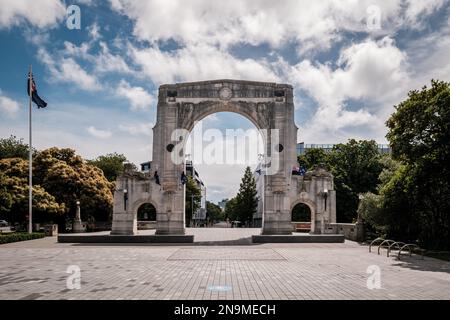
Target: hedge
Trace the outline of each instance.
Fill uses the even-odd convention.
[[[45,237],[45,233],[30,233],[32,234],[26,233],[11,233],[9,234],[0,234],[0,244],[10,243],[15,242],[43,238]]]

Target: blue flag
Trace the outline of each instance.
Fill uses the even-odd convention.
[[[39,97],[34,79],[33,80],[33,75],[29,73],[28,75],[27,88],[28,95],[30,95],[30,80],[32,81],[31,84],[32,97],[32,101],[39,107],[37,108],[45,108],[47,105],[47,103]]]
[[[181,182],[183,185],[187,183],[187,177],[184,172],[182,172],[181,177]]]

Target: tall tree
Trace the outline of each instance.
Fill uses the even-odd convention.
[[[321,164],[321,163],[326,164],[329,162],[328,157],[324,149],[320,148],[315,148],[311,149],[307,149],[305,153],[306,154],[300,155],[298,157],[298,161],[300,166],[304,167],[305,169],[310,170],[314,168],[314,166]]]
[[[186,226],[190,226],[191,222],[192,216],[200,207],[201,201],[201,191],[194,179],[190,176],[187,176],[186,188],[186,192],[185,197],[186,195],[185,208],[185,214]]]
[[[111,182],[115,182],[117,177],[124,171],[124,164],[128,159],[122,154],[114,153],[110,153],[105,155],[102,155],[92,160],[89,160],[86,162],[101,169],[107,179]]]
[[[8,138],[0,138],[0,159],[17,158],[28,159],[29,149],[28,144],[23,143],[23,139],[19,139],[15,136],[12,135]],[[33,148],[33,154],[35,151]]]
[[[421,243],[430,248],[450,249],[450,188],[449,184],[450,178],[450,150],[449,146],[450,136],[450,83],[432,80],[430,88],[424,87],[420,90],[410,91],[406,100],[395,106],[396,110],[388,120],[387,125],[389,129],[387,136],[391,146],[394,158],[404,162],[407,167],[403,180],[410,180],[408,191],[410,202],[414,203],[415,216],[419,222]]]
[[[256,212],[258,203],[256,185],[254,177],[250,168],[247,166],[243,177],[241,182],[239,191],[236,197],[236,202],[235,206],[237,212],[237,216],[240,221],[250,224],[253,220],[253,216]]]
[[[213,203],[209,201],[206,201],[206,203],[207,217],[208,217],[210,221],[214,221],[223,220],[224,218],[223,213],[221,209],[218,205]]]
[[[239,219],[238,214],[237,202],[237,198],[236,197],[232,197],[234,198],[229,199],[226,204],[225,206],[224,213],[224,217],[225,219],[229,219],[232,221],[237,220]]]
[[[2,218],[12,222],[25,222],[28,211],[28,161],[18,158],[4,159],[0,161],[0,215]],[[65,212],[66,208],[64,203],[59,203],[54,196],[50,194],[37,182],[33,186],[33,210],[34,214],[33,218],[35,222],[42,222],[57,221],[60,216]]]
[[[371,192],[375,192],[379,181],[378,179],[383,167],[379,161],[381,156],[375,141],[368,141],[366,140],[358,141],[351,139],[345,144],[336,144],[329,156],[329,160],[328,164],[334,177],[336,193],[336,204],[337,218],[338,222],[351,222],[356,219],[360,193]]]
[[[68,213],[73,216],[76,209],[76,200],[80,201],[82,210],[81,213],[83,219],[87,220],[88,216],[91,216],[97,220],[106,221],[111,218],[114,184],[109,182],[105,177],[100,169],[95,166],[86,163],[73,149],[63,148],[51,148],[38,152],[34,161],[35,171],[35,180],[48,192],[54,196],[59,203],[65,203]]]

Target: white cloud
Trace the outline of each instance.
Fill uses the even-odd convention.
[[[129,83],[124,80],[121,80],[116,90],[116,94],[121,97],[125,98],[130,102],[132,110],[143,109],[148,109],[155,101],[154,97],[147,92],[144,88],[140,87],[132,87]]]
[[[128,74],[133,72],[123,58],[119,55],[115,55],[111,54],[107,45],[105,42],[100,42],[101,51],[96,55],[89,60],[93,61],[95,70],[102,73],[107,72],[116,72],[124,74]]]
[[[139,135],[152,136],[152,133],[153,123],[137,123],[135,124],[119,124],[119,130],[126,132],[132,135]]]
[[[410,86],[411,89],[419,89],[425,85],[431,84],[430,83],[431,78],[446,81],[450,81],[450,65],[448,56],[450,51],[450,19],[448,25],[439,30],[409,42],[405,50],[410,58],[411,64],[415,66],[412,70],[413,76],[413,82]]]
[[[417,0],[406,0],[406,5],[405,19],[410,26],[417,28],[423,28],[423,19],[428,15],[432,13],[441,7],[445,2],[445,0],[429,0],[425,1]]]
[[[92,46],[95,41],[81,43],[79,47],[68,41],[64,41],[64,49],[60,52],[63,56],[70,57],[75,57],[80,58],[92,64],[94,71],[100,73],[115,72],[125,74],[130,74],[133,72],[125,61],[122,56],[112,54],[109,49],[108,45],[102,41],[99,42],[100,50],[95,54],[91,54]]]
[[[86,128],[89,134],[95,138],[104,139],[110,138],[112,136],[112,132],[111,131],[103,130],[98,129],[93,126],[89,126],[91,127]]]
[[[324,141],[335,141],[349,136],[349,130],[355,127],[364,127],[368,136],[375,135],[378,140],[384,135],[385,129],[384,122],[385,118],[392,110],[393,104],[405,94],[409,80],[407,57],[403,52],[396,47],[392,39],[386,37],[379,41],[367,40],[361,43],[352,45],[341,51],[335,70],[330,64],[314,64],[307,59],[290,69],[289,77],[292,82],[302,88],[318,102],[318,108],[313,116],[304,129],[302,140],[311,142]],[[349,100],[354,101],[358,107],[353,111],[346,105]]]
[[[96,41],[101,38],[100,29],[100,27],[96,22],[87,28],[87,29],[92,40],[92,41]]]
[[[41,48],[38,52],[38,56],[41,61],[47,66],[53,79],[53,81],[57,81],[76,84],[80,88],[89,91],[99,91],[102,87],[95,76],[89,74],[72,58],[58,58],[55,62],[55,60],[48,52]]]
[[[425,1],[411,0],[395,0],[389,1],[375,0],[353,1],[355,0],[331,1],[286,0],[281,3],[269,0],[255,1],[230,1],[211,4],[209,0],[191,1],[187,6],[183,0],[166,1],[130,0],[109,0],[113,9],[127,16],[135,22],[134,33],[139,39],[153,42],[172,39],[186,45],[208,44],[225,48],[237,43],[245,43],[253,45],[267,43],[274,47],[279,47],[289,42],[295,42],[301,51],[328,48],[333,41],[339,40],[343,31],[372,32],[365,27],[368,16],[366,10],[370,5],[377,5],[382,15],[382,30],[378,31],[387,34],[395,30],[419,25],[423,16],[431,13],[443,4],[443,0],[433,0],[426,4],[420,4]]]
[[[7,28],[19,25],[25,21],[36,27],[40,28],[51,27],[63,19],[66,13],[66,9],[62,2],[58,0],[42,0],[38,1],[20,0],[16,0],[12,1],[8,0],[0,0],[0,28]]]
[[[268,62],[264,60],[244,59],[239,59],[228,53],[220,50],[212,46],[204,45],[197,45],[183,48],[174,52],[163,51],[158,48],[150,47],[152,48],[139,49],[131,46],[129,47],[134,62],[140,66],[145,74],[152,79],[155,84],[170,83],[182,81],[193,81],[206,80],[218,78],[234,78],[246,80],[273,81],[278,81],[279,77],[271,70]]]
[[[0,111],[10,117],[12,117],[16,115],[20,108],[20,104],[16,101],[2,94],[1,89],[0,92]]]

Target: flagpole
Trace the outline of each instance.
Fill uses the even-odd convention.
[[[32,234],[32,92],[32,66],[30,63],[29,74],[29,223],[28,232]]]

